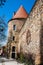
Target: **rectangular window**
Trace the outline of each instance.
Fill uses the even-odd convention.
[[[13,25],[13,30],[16,30],[16,25]]]
[[[15,52],[15,47],[13,46],[12,48],[12,52]]]
[[[15,40],[15,36],[13,36],[13,42]]]

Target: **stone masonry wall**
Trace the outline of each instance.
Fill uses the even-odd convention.
[[[21,28],[20,35],[19,35],[19,44],[18,44],[18,47],[19,49],[18,49],[18,52],[22,51],[23,53],[27,53],[28,54],[30,53],[30,54],[34,54],[35,55],[35,64],[39,64],[40,63],[40,30],[41,30],[41,12],[43,9],[41,10],[41,7],[43,3],[42,0],[37,0],[36,4],[31,12],[28,18],[27,18],[27,21],[25,23],[22,29]],[[27,33],[28,30],[31,32],[29,34],[30,34],[30,37],[29,38],[27,38],[28,34]],[[30,42],[27,42],[27,39],[29,39],[30,40]],[[29,43],[27,44],[27,43]],[[42,23],[43,23],[43,22]],[[27,38],[27,39],[26,38]]]

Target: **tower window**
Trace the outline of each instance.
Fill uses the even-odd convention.
[[[16,30],[16,25],[13,25],[13,30]]]
[[[13,36],[13,42],[15,40],[15,36]]]

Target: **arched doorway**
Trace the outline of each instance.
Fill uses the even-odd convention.
[[[15,58],[15,46],[12,47],[12,52],[11,56],[14,60]]]

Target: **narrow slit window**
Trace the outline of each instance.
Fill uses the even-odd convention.
[[[15,36],[13,36],[13,42],[15,40]]]
[[[16,30],[16,25],[13,25],[13,30]]]

